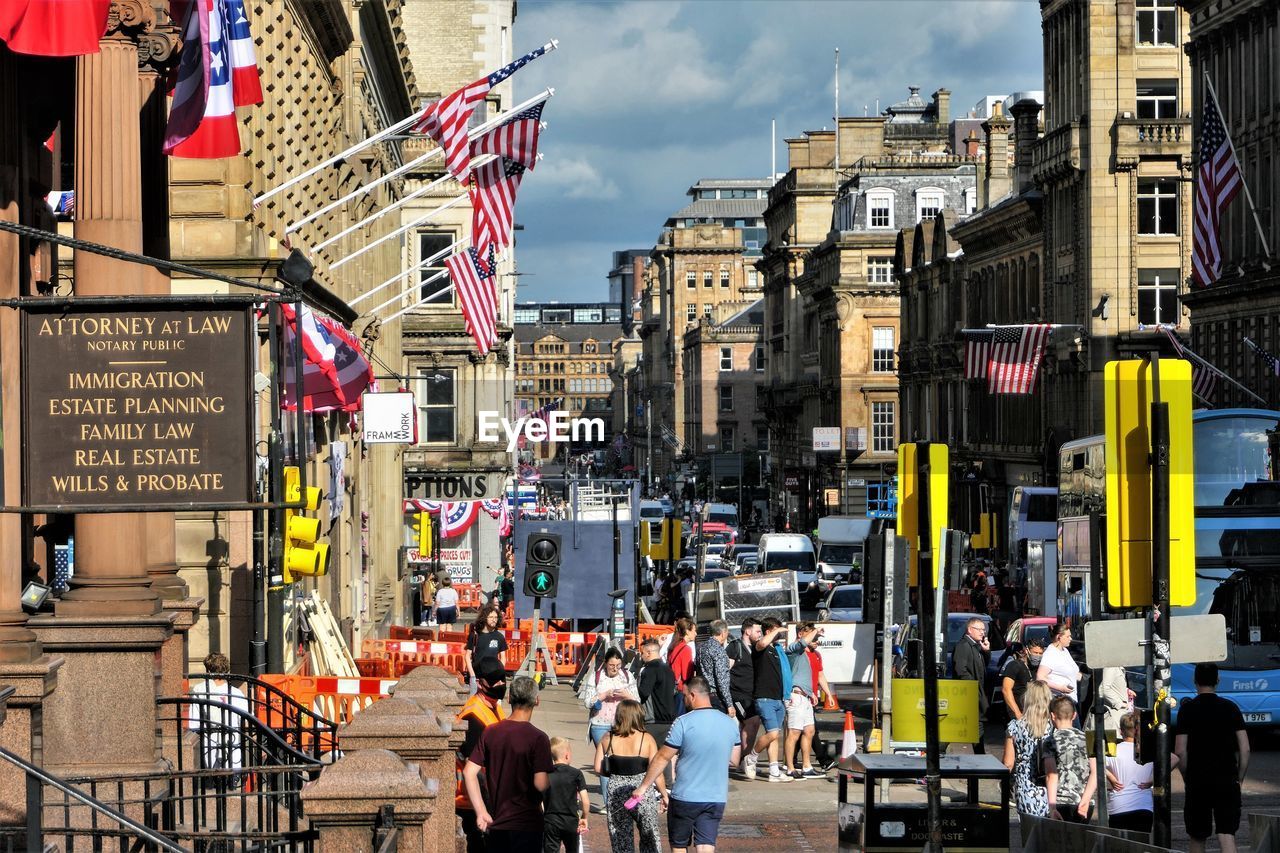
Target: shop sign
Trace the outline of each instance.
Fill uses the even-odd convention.
[[[26,308],[22,314],[24,431],[23,440],[24,505],[34,509],[106,508],[144,505],[182,509],[251,503],[254,459],[250,414],[252,324],[248,307],[171,306],[175,303],[134,304],[46,304]]]
[[[440,548],[439,553],[440,562],[455,583],[471,583],[474,576],[473,548]],[[427,564],[432,562],[431,555],[424,556],[415,548],[409,548],[407,555],[407,561],[410,565]]]
[[[405,391],[391,392],[367,392],[362,395],[363,442],[367,444],[417,444],[417,414],[413,392]]]
[[[501,484],[489,473],[478,472],[474,473],[438,474],[429,475],[409,472],[406,477],[407,496],[431,500],[447,500],[451,501],[472,500],[499,496],[502,491]]]
[[[841,448],[841,427],[812,427],[812,444],[814,452],[833,451],[838,452]]]

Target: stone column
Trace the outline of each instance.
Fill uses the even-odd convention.
[[[452,721],[405,698],[389,697],[374,703],[354,717],[339,735],[343,751],[379,749],[389,750],[417,769],[428,789],[436,795],[435,807],[427,821],[423,853],[453,853],[456,834],[454,800],[456,777],[455,751],[450,744]]]
[[[374,851],[374,829],[377,818],[384,805],[392,806],[396,825],[400,827],[398,849],[408,851],[426,850],[426,826],[436,801],[417,771],[392,752],[381,749],[367,749],[346,754],[323,772],[317,781],[302,791],[303,811],[309,823],[319,834],[317,849],[327,851]]]

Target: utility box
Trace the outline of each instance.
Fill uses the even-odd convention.
[[[926,775],[926,757],[897,754],[857,753],[840,762],[838,785],[838,853],[879,853],[883,851],[920,851],[930,838],[927,802],[895,802],[879,799],[880,782],[916,780]],[[1006,853],[1009,849],[1009,772],[1000,760],[990,755],[941,755],[940,769],[944,787],[969,791],[965,799],[942,802],[942,840],[945,849],[962,849],[970,853]],[[979,793],[982,780],[996,780],[999,784],[999,797],[983,801]]]

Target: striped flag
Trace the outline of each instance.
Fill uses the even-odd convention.
[[[1192,369],[1192,393],[1206,402],[1211,402],[1216,389],[1218,370],[1202,358],[1183,345],[1182,341],[1172,327],[1163,325],[1161,329],[1172,345],[1179,357],[1190,362]]]
[[[467,129],[474,111],[492,88],[505,80],[518,70],[547,51],[551,45],[544,45],[496,71],[427,106],[413,128],[414,132],[427,134],[443,149],[448,171],[462,183],[470,174],[470,153]]]
[[[1242,180],[1238,162],[1221,114],[1211,89],[1206,86],[1198,152],[1199,160],[1195,195],[1192,258],[1192,278],[1197,285],[1206,286],[1217,280],[1221,270],[1220,215],[1240,191]]]
[[[197,0],[189,7],[184,27],[183,46],[166,134],[165,152],[174,157],[213,159],[237,156],[242,151],[235,107],[261,104],[262,97],[251,34],[243,0]]]
[[[481,356],[490,351],[496,342],[497,300],[494,278],[496,270],[496,263],[491,250],[488,263],[482,261],[476,248],[473,247],[449,257],[445,263],[458,296],[468,331],[472,336]]]
[[[282,408],[293,411],[298,396],[294,381],[295,369],[293,365],[294,337],[301,326],[301,348],[304,356],[302,398],[304,411],[320,413],[336,411],[353,412],[359,410],[361,394],[373,384],[373,370],[368,360],[364,357],[359,341],[347,330],[331,319],[316,316],[309,306],[302,305],[301,322],[297,322],[292,305],[282,304],[285,328],[284,390]]]
[[[1280,376],[1280,358],[1268,352],[1250,339],[1246,337],[1244,341],[1255,353],[1257,356],[1267,363],[1269,368],[1274,375]]]
[[[546,101],[537,104],[511,117],[489,132],[471,142],[471,156],[476,157],[487,154],[507,158],[533,170],[536,163],[542,112]]]
[[[991,351],[992,331],[975,333],[969,333],[965,343],[964,377],[966,380],[987,379]]]
[[[514,223],[514,207],[516,194],[526,169],[522,164],[502,158],[489,161],[476,169],[469,190],[473,210],[472,237],[473,246],[483,250],[492,245],[500,249],[511,245]]]
[[[994,328],[991,344],[991,352],[987,370],[988,392],[995,394],[1029,394],[1034,387],[1040,362],[1052,327],[1048,324],[1033,324],[1020,326],[1002,326]]]

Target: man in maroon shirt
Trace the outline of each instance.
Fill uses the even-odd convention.
[[[541,853],[543,842],[542,793],[547,790],[553,763],[548,736],[529,722],[538,703],[538,685],[529,677],[517,677],[511,681],[507,696],[511,712],[507,719],[485,728],[465,766],[464,779],[468,795],[475,808],[478,829],[486,833],[486,853]]]

